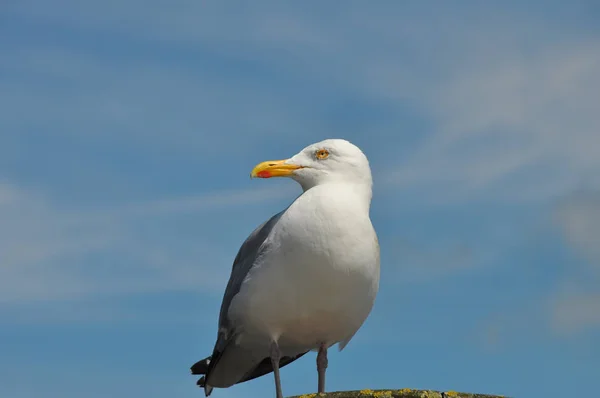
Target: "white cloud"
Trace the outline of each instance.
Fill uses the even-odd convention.
[[[448,80],[425,86],[423,96],[420,100],[436,120],[437,132],[429,138],[390,180],[401,184],[442,184],[464,199],[483,195],[488,200],[493,197],[513,201],[546,201],[569,193],[583,184],[597,184],[600,171],[600,134],[600,120],[597,116],[597,105],[600,101],[600,78],[596,72],[600,67],[600,41],[557,46],[548,44],[544,51],[534,57],[527,57],[517,52],[507,52],[499,63],[490,64],[484,63],[475,69],[448,71]]]
[[[0,190],[0,302],[5,304],[56,299],[68,299],[115,294],[126,294],[148,292],[198,290],[208,292],[221,289],[227,277],[235,253],[226,253],[205,239],[210,236],[211,224],[205,221],[215,219],[207,216],[207,211],[216,212],[278,199],[291,194],[291,190],[262,189],[246,191],[219,192],[193,197],[166,199],[99,209],[88,209],[84,211],[66,210],[35,193],[23,191],[10,184],[1,184]],[[181,219],[195,219],[200,223],[195,235],[178,233],[172,225]]]
[[[162,213],[182,213],[244,205],[289,197],[300,193],[300,188],[293,183],[292,185],[262,188],[243,190],[238,190],[220,191],[208,193],[202,195],[177,198],[158,199],[141,203],[136,203],[132,205],[124,205],[116,209],[111,210],[112,213],[124,213],[130,216],[142,216],[150,214],[156,215]]]
[[[557,221],[566,242],[593,266],[594,266],[600,274],[600,195],[596,194],[580,194],[572,197],[567,200],[559,207],[557,215]]]
[[[310,8],[274,3],[240,9],[186,1],[166,7],[160,2],[82,4],[75,1],[62,1],[60,6],[18,2],[8,10],[15,16],[54,23],[84,32],[97,31],[123,37],[143,46],[152,43],[159,52],[166,49],[192,57],[200,50],[230,57],[232,64],[254,65],[286,78],[269,85],[269,78],[223,76],[140,54],[109,58],[63,48],[26,48],[8,57],[15,70],[45,71],[55,79],[64,79],[83,88],[77,96],[78,112],[71,112],[73,98],[58,98],[37,88],[31,92],[16,89],[4,109],[37,108],[39,123],[74,123],[67,131],[79,135],[84,124],[100,135],[112,130],[164,147],[181,147],[209,153],[218,145],[224,145],[234,136],[244,147],[257,144],[250,137],[281,137],[283,125],[287,140],[298,133],[309,137],[332,132],[324,121],[314,118],[319,95],[307,96],[298,87],[323,87],[342,96],[377,101],[392,107],[408,105],[434,126],[407,158],[393,160],[386,168],[397,169],[381,180],[422,192],[425,198],[443,191],[448,202],[480,198],[510,201],[544,201],[564,195],[580,185],[600,185],[599,122],[596,109],[600,99],[600,38],[571,32],[567,26],[559,32],[539,14],[525,10],[501,11],[493,7],[479,6],[459,12],[451,5],[436,13],[424,8],[403,12],[405,6],[393,3],[371,8],[366,16],[354,3],[343,9],[323,7],[323,12],[335,10],[336,19],[316,16]],[[381,140],[400,147],[405,146],[395,132],[403,127],[395,120],[381,129]],[[146,116],[161,114],[167,121],[163,123]],[[246,134],[237,134],[242,125]]]
[[[387,250],[383,247],[384,261],[391,266],[389,272],[396,277],[399,284],[409,284],[429,282],[449,276],[468,272],[475,267],[483,265],[481,259],[476,256],[466,244],[422,245],[402,239],[396,238],[387,242]]]
[[[558,297],[551,301],[551,319],[553,330],[561,335],[568,336],[590,330],[600,329],[600,291],[593,293],[586,293],[576,292],[576,293]]]
[[[575,255],[574,261],[566,262],[559,271],[557,280],[549,290],[538,294],[536,300],[498,315],[486,324],[483,331],[484,343],[491,348],[495,344],[504,343],[518,333],[522,334],[527,330],[542,336],[550,336],[562,338],[568,338],[600,330],[600,197],[596,192],[583,191],[569,196],[563,200],[557,208],[554,220],[561,237]]]
[[[588,341],[585,337],[600,330],[600,292],[584,291],[580,285],[574,284],[569,284],[531,299],[522,298],[518,306],[509,307],[495,313],[483,320],[477,333],[477,339],[483,349],[493,351],[501,350],[514,344],[519,345],[532,339],[544,340],[549,339],[567,340],[578,337],[583,344]]]
[[[258,148],[266,137],[307,141],[320,133],[337,134],[317,115],[321,105],[330,105],[342,98],[358,98],[396,110],[406,106],[431,124],[404,158],[378,159],[394,172],[378,180],[425,200],[445,204],[480,199],[544,205],[581,187],[600,187],[600,120],[597,115],[600,98],[600,38],[564,27],[560,30],[531,11],[516,13],[480,6],[476,9],[423,9],[419,19],[398,4],[370,8],[368,15],[354,5],[335,10],[335,19],[298,6],[276,4],[239,8],[193,2],[165,5],[158,2],[43,3],[24,1],[13,3],[6,14],[60,26],[68,30],[130,41],[140,53],[106,55],[63,45],[54,47],[26,45],[7,54],[6,70],[14,77],[6,86],[11,96],[0,97],[0,105],[8,112],[3,124],[59,127],[55,134],[118,134],[120,139],[160,148],[186,148],[203,154],[213,154],[218,147]],[[112,252],[134,263],[147,265],[148,279],[103,282],[115,291],[154,290],[162,286],[183,287],[199,274],[194,261],[204,248],[178,247],[177,257],[171,249],[131,233],[131,225],[144,216],[239,203],[236,193],[155,202],[103,210],[82,216],[64,211],[36,196],[5,188],[0,191],[0,211],[12,217],[0,230],[6,237],[4,244],[5,282],[0,282],[0,301],[97,293],[98,285],[68,268],[90,253]],[[593,263],[598,257],[593,214],[579,207],[564,214],[568,241]],[[208,73],[180,65],[198,65],[197,58],[212,54],[225,57],[232,64],[260,68],[267,76]],[[371,136],[375,147],[404,148],[402,121],[392,120]],[[580,308],[595,309],[588,299],[578,298],[581,288],[549,310],[550,319],[567,319],[561,314],[574,303],[583,303]],[[442,264],[437,254],[410,253],[415,264]],[[68,88],[58,93],[39,83],[26,85],[32,75]],[[151,56],[167,49],[186,61]],[[321,93],[303,92],[307,88],[322,88],[333,97],[321,101]],[[593,316],[578,315],[573,323],[595,323]],[[459,256],[455,269],[470,265]],[[448,268],[430,270],[445,273]],[[24,117],[35,111],[36,118]]]
[[[124,59],[107,57],[77,49],[59,47],[28,46],[5,51],[9,56],[5,88],[11,95],[0,95],[0,104],[7,112],[2,121],[6,132],[26,130],[35,133],[46,132],[49,127],[53,135],[71,137],[84,136],[111,139],[117,137],[125,143],[134,142],[137,147],[160,147],[164,150],[183,150],[192,151],[199,156],[214,156],[219,152],[214,149],[227,147],[230,154],[239,152],[239,148],[251,148],[261,140],[277,135],[288,122],[299,118],[293,106],[285,106],[287,101],[274,90],[257,89],[256,84],[248,80],[223,76],[213,73],[174,65],[155,58],[149,61],[142,56],[132,56]],[[0,134],[0,143],[11,138],[6,135]],[[292,124],[285,133],[298,132]],[[228,145],[234,137],[238,146]]]
[[[530,340],[533,335],[538,339],[547,337],[550,330],[550,323],[547,309],[544,305],[543,300],[528,300],[524,299],[520,301],[519,306],[506,309],[495,313],[483,319],[478,330],[475,334],[476,339],[483,349],[487,351],[500,351],[508,345]]]
[[[600,329],[600,195],[595,192],[579,192],[567,198],[558,206],[555,220],[563,238],[567,245],[581,260],[565,267],[563,280],[559,290],[549,300],[550,315],[553,329],[561,335],[571,335],[591,330]]]

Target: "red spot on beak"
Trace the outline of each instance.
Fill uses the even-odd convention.
[[[263,171],[259,171],[261,172],[257,173],[257,176],[261,178],[270,178],[272,176],[270,172],[265,170]]]

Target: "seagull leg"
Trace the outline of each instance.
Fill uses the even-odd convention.
[[[281,354],[278,345],[274,340],[271,344],[271,351],[270,353],[272,366],[273,368],[275,380],[276,394],[276,398],[283,398],[281,384],[279,367]]]
[[[327,347],[325,343],[320,344],[316,362],[317,362],[318,380],[318,393],[325,393],[325,380],[326,370],[328,366],[327,351]]]

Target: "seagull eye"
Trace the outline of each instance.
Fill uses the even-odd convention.
[[[324,149],[321,149],[316,151],[315,155],[317,159],[322,160],[326,159],[329,155],[329,153],[328,151]]]

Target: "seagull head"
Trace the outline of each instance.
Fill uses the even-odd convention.
[[[329,139],[309,145],[289,159],[265,161],[255,166],[251,173],[251,177],[265,178],[278,177],[290,177],[299,183],[305,191],[315,186],[328,183],[348,183],[364,185],[370,190],[372,183],[372,178],[368,160],[364,154],[358,147],[346,140],[340,139]]]

